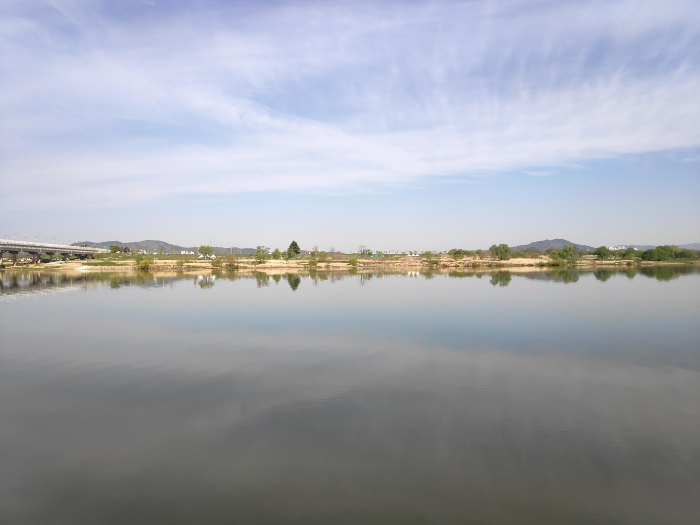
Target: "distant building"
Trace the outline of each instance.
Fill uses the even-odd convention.
[[[180,252],[181,255],[194,255],[194,251],[182,250]]]

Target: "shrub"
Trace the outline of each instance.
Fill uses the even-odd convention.
[[[212,261],[211,266],[215,268],[221,268],[223,264],[223,263],[222,259],[218,258],[220,259],[214,259],[216,260]]]
[[[138,261],[138,266],[139,270],[142,270],[147,271],[149,268],[151,263],[151,259],[142,259],[139,263]]]
[[[352,266],[357,266],[358,263],[356,258],[350,258],[349,260],[349,264]]]
[[[460,260],[464,257],[467,256],[474,256],[473,252],[467,250],[459,249],[453,249],[448,252],[449,256],[450,255],[456,260]]]

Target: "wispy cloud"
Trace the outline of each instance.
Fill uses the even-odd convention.
[[[531,171],[525,171],[525,173],[531,176],[536,177],[546,177],[554,175],[558,173],[558,171],[556,170],[535,170]]]
[[[45,4],[17,3],[5,9],[0,35],[3,52],[1,165],[4,184],[18,207],[30,201],[52,206],[83,196],[96,204],[148,201],[179,195],[277,191],[341,193],[537,166],[530,176],[550,175],[563,163],[700,145],[700,74],[696,49],[700,38],[700,10],[695,2],[675,2],[671,5],[638,1],[555,3],[539,2],[290,4],[281,6],[209,4],[197,10],[136,3],[115,11],[114,4],[56,0]]]

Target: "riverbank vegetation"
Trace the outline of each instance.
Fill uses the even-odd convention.
[[[93,267],[114,267],[146,269],[153,268],[181,271],[204,268],[219,269],[229,271],[258,267],[299,269],[312,268],[331,270],[372,267],[399,268],[480,268],[600,266],[682,263],[698,263],[698,251],[665,245],[644,251],[628,248],[615,251],[603,246],[590,251],[583,251],[573,245],[565,245],[559,249],[549,248],[543,251],[513,251],[506,243],[494,244],[487,250],[469,250],[457,248],[441,253],[431,251],[400,253],[391,253],[371,250],[362,244],[355,253],[343,253],[331,247],[327,252],[316,246],[304,254],[296,241],[292,241],[284,252],[277,248],[271,252],[268,246],[258,245],[255,253],[250,255],[218,253],[209,245],[202,245],[193,253],[171,254],[156,253],[146,255],[140,252],[110,249],[109,253],[98,254],[90,261],[78,261],[72,258],[59,262],[61,258],[44,255],[41,266],[48,262],[87,269]],[[20,258],[19,265],[38,265],[27,258]]]

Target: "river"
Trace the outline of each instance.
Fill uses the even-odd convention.
[[[16,524],[201,524],[260,523],[329,524],[450,523],[509,524],[698,524],[700,503],[700,272],[697,267],[665,266],[622,270],[476,273],[146,274],[0,272],[0,459],[0,522]]]

